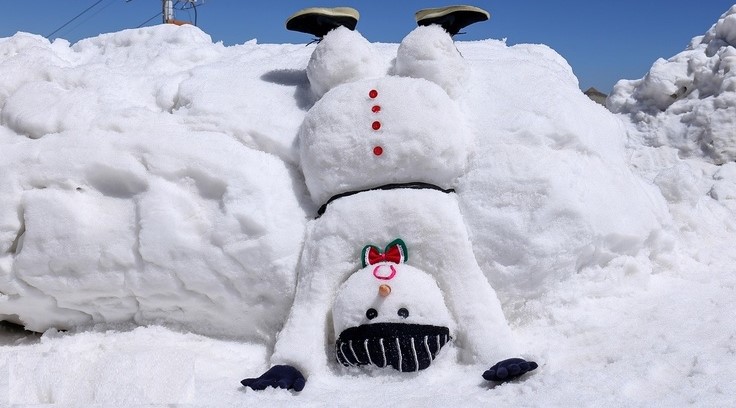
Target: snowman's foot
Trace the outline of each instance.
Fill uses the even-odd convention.
[[[303,9],[297,12],[288,18],[286,22],[286,26],[287,30],[308,33],[320,39],[330,31],[342,25],[350,30],[354,30],[359,19],[359,14],[357,10],[349,7],[340,7],[330,8],[316,7]]]
[[[489,20],[490,14],[486,11],[477,7],[465,5],[457,5],[438,8],[432,8],[420,10],[415,13],[417,24],[421,26],[436,24],[441,26],[452,36],[456,35],[460,30],[474,23]]]

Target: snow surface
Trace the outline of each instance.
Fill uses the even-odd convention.
[[[455,43],[470,67],[464,88],[453,96],[477,143],[456,192],[478,263],[498,295],[520,348],[541,367],[520,381],[493,387],[479,376],[491,363],[460,364],[451,348],[427,370],[417,374],[363,374],[333,370],[309,378],[303,392],[244,390],[238,380],[266,371],[276,335],[290,310],[306,225],[316,212],[302,176],[296,137],[308,109],[315,103],[306,70],[314,47],[249,43],[225,48],[194,27],[160,26],[102,35],[73,44],[21,33],[0,42],[0,316],[45,334],[4,332],[0,349],[0,405],[55,403],[69,405],[193,404],[210,406],[329,405],[487,406],[491,404],[533,406],[729,406],[736,396],[735,260],[736,164],[728,153],[736,94],[727,66],[735,49],[734,7],[707,33],[669,63],[657,62],[647,78],[619,83],[608,102],[615,115],[583,96],[571,68],[562,57],[544,45],[508,45],[496,40]],[[383,65],[397,57],[398,44],[374,44]],[[697,85],[668,106],[662,92],[677,92],[688,77]],[[697,135],[717,141],[717,155],[697,144]]]
[[[614,112],[628,114],[637,127],[637,132],[633,133],[640,143],[652,146],[670,146],[676,148],[683,157],[701,157],[719,165],[736,160],[736,135],[733,130],[736,123],[736,6],[732,6],[704,35],[693,38],[686,50],[666,60],[659,58],[645,77],[637,80],[622,80],[615,85],[606,105]]]

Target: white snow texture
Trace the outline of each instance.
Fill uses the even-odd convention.
[[[636,138],[642,143],[653,146],[673,146],[684,157],[694,156],[704,158],[716,164],[722,164],[736,160],[736,135],[733,130],[736,124],[736,5],[729,10],[702,36],[693,38],[686,50],[666,60],[658,59],[644,78],[636,80],[623,80],[618,82],[607,102],[608,107],[614,112],[628,114],[637,127]]]
[[[130,405],[181,404],[220,406],[356,405],[489,406],[729,406],[736,397],[736,323],[732,316],[736,303],[736,172],[734,138],[736,103],[736,5],[682,53],[656,62],[645,79],[618,82],[605,110],[584,96],[567,61],[546,45],[508,45],[498,40],[454,43],[463,58],[458,60],[433,28],[412,31],[403,44],[372,44],[357,32],[334,30],[335,45],[318,58],[314,46],[248,43],[227,48],[193,26],[160,26],[105,34],[73,44],[21,32],[0,42],[0,317],[45,334],[3,333],[0,349],[0,404]],[[406,241],[410,255],[407,264],[442,290],[427,305],[447,305],[435,317],[457,325],[458,339],[431,367],[417,374],[341,370],[328,356],[333,334],[332,308],[341,286],[360,266],[360,251],[366,243],[382,247],[398,237]],[[511,328],[508,345],[541,365],[519,381],[492,387],[479,376],[496,361],[464,358],[463,350],[486,357],[493,343],[481,337],[491,327]],[[263,373],[273,361],[290,361],[298,353],[317,369],[301,393],[244,390],[236,381]],[[412,180],[457,190],[452,194],[423,190],[360,193],[333,201],[316,221],[317,208],[337,193]],[[371,88],[379,91],[381,130],[373,131],[371,121]],[[497,320],[463,330],[462,323],[486,314]],[[384,160],[394,172],[371,166],[365,157]],[[344,135],[344,144],[322,143],[330,135]],[[418,35],[435,39],[436,48],[426,49]],[[364,313],[361,302],[337,309]],[[328,162],[342,171],[319,171]],[[377,142],[385,149],[373,158]]]

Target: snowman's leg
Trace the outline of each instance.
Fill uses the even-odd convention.
[[[445,247],[425,252],[422,262],[428,265],[435,265],[432,272],[445,295],[447,304],[458,326],[456,338],[456,342],[462,351],[461,355],[466,362],[494,362],[517,354],[517,349],[496,293],[478,265],[472,250],[472,246],[456,200],[455,195],[448,195],[448,210],[444,215],[443,223],[446,227],[441,245]]]
[[[457,322],[456,342],[460,348],[463,360],[467,362],[483,363],[489,363],[518,354],[518,350],[496,294],[478,266],[470,248],[470,242],[466,241],[460,245],[465,247],[457,252],[458,258],[455,263],[462,263],[460,257],[471,262],[465,262],[464,268],[453,268],[447,267],[437,271],[436,279],[445,293],[448,306]]]
[[[418,26],[406,36],[399,45],[394,65],[394,72],[399,76],[426,79],[439,85],[454,99],[461,95],[466,85],[470,70],[467,63],[457,48],[450,35],[439,25]]]
[[[338,85],[368,78],[384,76],[389,67],[389,61],[376,50],[374,46],[357,31],[353,31],[343,27],[337,27],[326,34],[321,41],[315,48],[308,63],[306,71],[313,94],[318,98],[331,89]]]

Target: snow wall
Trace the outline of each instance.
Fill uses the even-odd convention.
[[[21,33],[0,40],[0,233],[0,316],[35,330],[128,322],[163,324],[212,336],[234,337],[271,343],[290,309],[305,226],[317,211],[305,190],[294,140],[300,123],[313,102],[305,69],[313,47],[249,43],[225,48],[195,27],[158,26],[103,35],[73,44]],[[579,273],[631,273],[631,260],[636,260],[636,273],[648,275],[657,267],[657,258],[673,250],[667,201],[656,184],[630,169],[627,128],[622,119],[585,97],[569,65],[546,45],[507,45],[500,40],[456,43],[471,69],[468,83],[457,101],[477,141],[466,175],[458,181],[457,191],[478,262],[501,299],[508,317],[513,320],[526,300],[544,295]],[[375,44],[380,56],[391,62],[398,44]]]
[[[736,158],[736,94],[736,5],[733,5],[704,35],[693,38],[684,51],[666,60],[661,58],[656,61],[644,78],[633,80],[622,80],[617,83],[607,101],[607,106],[614,112],[627,115],[636,126],[632,134],[637,143],[655,147],[670,146],[682,157],[702,158],[716,164],[733,162]]]

